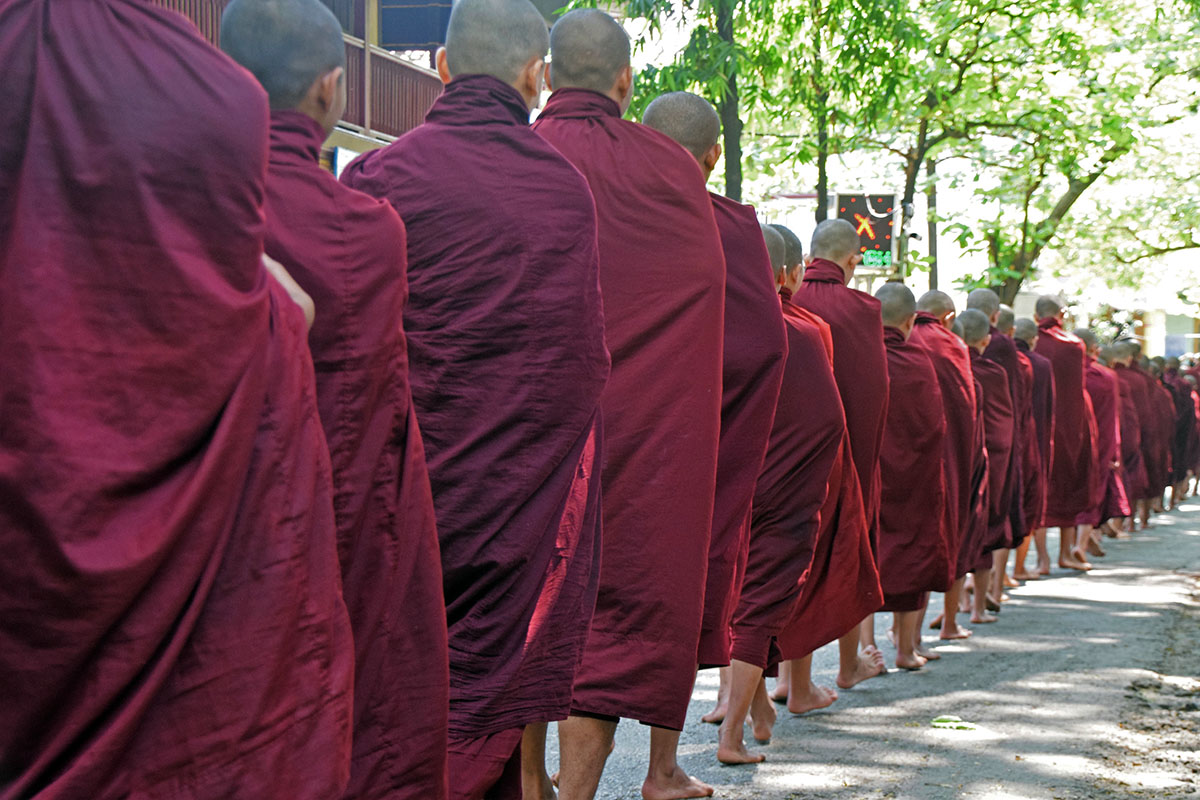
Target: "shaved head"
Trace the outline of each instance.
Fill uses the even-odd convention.
[[[969,309],[959,314],[956,321],[962,326],[962,337],[967,346],[978,347],[987,339],[991,327],[989,317],[983,312],[977,309]]]
[[[577,9],[567,13],[556,22],[550,34],[550,46],[552,61],[550,69],[552,85],[555,89],[580,88],[603,93],[610,91],[622,70],[630,66],[631,51],[629,35],[609,14],[597,9]]]
[[[1168,369],[1178,370],[1181,366],[1180,361],[1177,357],[1171,357],[1166,359],[1166,365]]]
[[[760,226],[764,237],[774,273],[777,279],[781,277],[786,268],[786,243],[782,235],[772,227],[764,224]]]
[[[518,81],[524,68],[532,61],[545,58],[549,47],[549,35],[544,17],[528,0],[454,0],[445,42],[447,68],[452,76],[476,74],[488,75],[510,84]]]
[[[1136,355],[1136,348],[1133,343],[1127,340],[1124,340],[1113,343],[1112,348],[1113,356],[1114,360],[1129,364]]]
[[[345,47],[340,23],[330,10],[318,0],[233,0],[223,11],[220,29],[220,43],[225,53],[252,73],[267,92],[272,110],[293,110],[304,101],[314,82],[334,69],[345,66]]]
[[[1098,346],[1098,340],[1096,336],[1090,329],[1082,328],[1078,328],[1073,331],[1074,335],[1083,341],[1089,354]]]
[[[813,258],[821,258],[840,263],[849,256],[860,254],[860,239],[854,225],[843,219],[828,219],[819,223],[815,228],[809,252]]]
[[[1035,304],[1035,317],[1039,320],[1055,317],[1062,312],[1062,305],[1057,298],[1047,295],[1043,295],[1038,298]]]
[[[1026,318],[1022,318],[1015,321],[1013,332],[1014,337],[1023,341],[1030,345],[1031,349],[1036,345],[1038,334],[1038,328],[1037,323],[1030,319]]]
[[[718,142],[721,126],[719,115],[710,102],[698,95],[688,92],[681,91],[662,94],[650,103],[643,114],[642,123],[663,133],[687,149],[697,160],[701,160]]]
[[[1011,336],[1015,321],[1015,314],[1013,310],[1010,306],[1001,304],[996,324],[997,329],[1003,334]]]
[[[974,290],[968,294],[967,301],[967,308],[982,311],[990,320],[1000,311],[1001,305],[998,295],[990,289],[984,288]]]
[[[793,269],[802,263],[804,256],[803,246],[801,241],[791,229],[781,224],[773,224],[769,226],[777,231],[784,239],[786,246],[785,264],[789,269]]]
[[[875,298],[881,302],[881,315],[884,326],[897,328],[901,328],[908,323],[917,312],[917,306],[915,297],[910,289],[902,283],[896,282],[886,282],[876,291]]]
[[[917,309],[940,317],[946,314],[954,313],[956,309],[952,298],[944,292],[932,290],[923,294],[917,302]]]

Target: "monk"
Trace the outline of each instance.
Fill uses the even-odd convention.
[[[414,399],[425,443],[440,539],[450,647],[450,797],[519,797],[523,790],[518,748],[524,728],[566,717],[596,595],[599,545],[600,397],[610,370],[601,308],[595,210],[586,182],[567,160],[528,127],[529,112],[539,99],[549,41],[543,17],[527,0],[460,0],[452,10],[445,47],[436,58],[445,89],[422,125],[393,144],[349,164],[342,180],[390,203],[406,222],[410,303],[405,315]]]
[[[1009,550],[1019,544],[1026,534],[1023,504],[1024,490],[1023,463],[1026,457],[1027,439],[1026,432],[1032,424],[1032,393],[1021,363],[1020,356],[1011,338],[997,326],[1004,309],[997,294],[989,288],[978,288],[968,294],[967,305],[988,315],[990,323],[990,339],[984,357],[1004,368],[1008,381],[1010,398],[1013,405],[1012,456],[1009,460],[1008,474],[1001,488],[1001,498],[993,497],[993,503],[999,503],[1006,513],[1007,523],[997,527],[993,526],[993,532],[984,548],[993,554],[992,582],[985,590],[994,605],[1003,600],[1003,589],[1014,582],[1005,580]],[[1012,313],[1008,309],[1006,329],[1012,330]]]
[[[0,56],[5,66],[0,117],[0,315],[4,416],[0,434],[0,684],[7,688],[0,712],[0,797],[13,798],[212,800],[241,797],[325,800],[342,796],[349,776],[354,651],[349,618],[341,596],[329,458],[319,422],[305,315],[273,275],[287,276],[262,260],[268,98],[250,75],[202,39],[184,17],[147,3],[120,0],[68,3],[34,0],[0,10]]]
[[[405,337],[400,324],[407,292],[404,227],[389,204],[342,186],[318,161],[320,146],[341,116],[345,106],[344,47],[341,25],[319,0],[233,0],[222,15],[221,48],[253,73],[267,92],[272,107],[267,189],[267,253],[282,264],[321,309],[308,336],[316,371],[317,401],[332,460],[338,540],[344,594],[355,632],[354,735],[348,798],[445,798],[448,690],[446,623],[437,532],[422,443],[410,397]]]
[[[1099,541],[1099,528],[1112,519],[1123,519],[1131,513],[1121,477],[1120,394],[1118,378],[1114,372],[1098,362],[1100,347],[1098,338],[1091,329],[1079,328],[1072,333],[1084,343],[1087,355],[1086,389],[1093,408],[1097,430],[1096,446],[1098,461],[1097,470],[1100,480],[1095,481],[1092,507],[1077,518],[1077,538],[1074,555],[1077,560],[1086,561],[1088,555],[1102,557],[1106,554]]]
[[[744,568],[749,539],[751,504],[764,457],[782,381],[787,341],[768,244],[777,245],[781,267],[787,245],[779,232],[760,228],[754,208],[710,192],[709,196],[721,240],[727,269],[724,322],[722,401],[716,491],[704,597],[705,609],[698,654],[699,666],[721,666],[722,686],[728,686],[731,645],[730,624],[738,598],[740,576],[734,574]],[[707,180],[721,157],[720,116],[708,100],[688,92],[672,92],[657,97],[644,111],[642,123],[673,138],[697,160]],[[705,721],[720,722],[726,712],[720,705]],[[747,703],[761,679],[761,675],[748,685]]]
[[[972,623],[989,623],[996,619],[986,612],[997,608],[994,602],[989,606],[987,591],[994,563],[988,546],[1002,539],[1011,519],[1005,501],[1010,459],[1019,455],[1014,451],[1013,426],[1012,418],[1015,413],[1007,375],[1002,367],[984,355],[991,338],[991,319],[979,309],[968,309],[958,316],[956,321],[962,326],[962,339],[972,351],[972,368],[983,398],[976,397],[982,408],[982,422],[987,455],[988,497],[986,531],[976,544],[971,570],[974,580]]]
[[[1021,507],[1020,530],[1014,531],[1012,551],[1018,553],[1027,549],[1040,520],[1038,496],[1044,483],[1034,407],[1036,399],[1034,388],[1035,379],[1033,361],[1017,344],[1015,336],[1015,313],[1011,307],[1002,303],[996,324],[997,330],[1013,342],[1020,369],[1021,379],[1019,406],[1023,409],[1022,438],[1020,444],[1021,466]],[[1001,571],[1001,588],[1011,588],[1021,585],[1020,580],[1016,575],[1007,573],[1007,553]],[[1021,571],[1027,581],[1029,574]]]
[[[1043,295],[1035,303],[1035,317],[1039,327],[1038,352],[1051,361],[1056,389],[1054,455],[1049,476],[1045,527],[1060,527],[1059,567],[1084,571],[1090,569],[1089,563],[1074,556],[1076,541],[1076,518],[1091,507],[1096,476],[1096,422],[1085,384],[1086,358],[1083,342],[1062,328],[1063,307],[1056,298]]]
[[[792,714],[801,714],[829,706],[839,698],[835,690],[812,682],[812,652],[855,628],[858,620],[882,606],[882,594],[862,505],[861,491],[850,458],[850,447],[843,416],[842,436],[826,487],[814,487],[823,490],[825,499],[820,508],[810,570],[801,581],[799,597],[778,637],[779,656],[778,677],[770,699],[785,703]],[[785,321],[804,320],[819,333],[825,350],[826,365],[832,370],[833,346],[829,325],[820,317],[789,302],[801,279],[804,256],[801,242],[788,227],[773,225],[784,236],[786,247],[785,275],[780,277],[780,296],[784,303]],[[860,659],[854,644],[848,651],[843,648],[837,684],[846,689],[885,669],[882,653],[878,651]],[[763,566],[774,573],[786,572],[782,563]],[[787,501],[802,500],[803,493],[794,488]],[[830,607],[843,610],[838,614],[827,613]],[[805,413],[816,416],[816,410],[810,406]],[[735,644],[738,632],[735,616]],[[752,705],[752,719],[757,719]]]
[[[917,301],[917,312],[909,342],[924,350],[932,363],[941,395],[947,431],[944,441],[944,472],[947,496],[942,525],[947,535],[947,585],[945,589],[943,614],[933,622],[943,640],[967,638],[971,632],[957,623],[957,614],[965,573],[957,569],[961,549],[965,546],[965,537],[972,506],[971,482],[974,454],[976,405],[975,386],[968,349],[964,343],[949,330],[957,313],[953,301],[946,293],[934,290],[923,294]]]
[[[1144,368],[1149,379],[1150,395],[1154,410],[1152,419],[1158,428],[1158,434],[1160,466],[1155,483],[1154,511],[1163,512],[1166,493],[1172,484],[1174,469],[1174,452],[1172,442],[1175,430],[1176,410],[1174,398],[1169,386],[1163,380],[1164,364],[1160,356],[1147,360]]]
[[[1145,429],[1141,419],[1145,386],[1141,377],[1131,366],[1135,358],[1136,350],[1132,342],[1118,341],[1112,345],[1112,368],[1118,380],[1120,396],[1120,411],[1122,478],[1131,507],[1130,530],[1140,518],[1144,524],[1148,517],[1149,478],[1146,467],[1145,454],[1142,444],[1142,436]]]
[[[769,740],[775,715],[763,685],[763,671],[780,660],[778,638],[798,601],[814,556],[820,511],[845,432],[844,418],[820,328],[803,312],[781,297],[786,325],[788,348],[786,366],[764,466],[756,485],[745,574],[732,624],[732,659],[728,707],[719,732],[718,760],[727,764],[757,763],[765,756],[745,750],[742,728],[749,712],[755,740]],[[799,269],[788,269],[787,242],[775,226],[764,226],[763,231],[780,289],[789,294],[801,278]]]
[[[917,314],[916,299],[906,285],[886,282],[874,295],[880,302],[888,360],[889,390],[887,418],[880,459],[881,483],[880,529],[878,555],[885,610],[893,612],[897,667],[908,670],[922,669],[929,659],[917,652],[920,618],[930,591],[946,591],[950,584],[950,533],[945,526],[949,499],[946,487],[946,413],[936,371],[925,349],[909,341]]]
[[[801,284],[794,297],[795,304],[821,317],[829,324],[832,333],[835,357],[834,370],[846,415],[852,457],[860,485],[873,553],[877,545],[879,501],[879,456],[887,404],[887,361],[878,300],[847,285],[862,258],[857,230],[846,220],[833,219],[820,222],[814,231],[809,261]],[[862,619],[858,632],[851,630],[839,639],[841,655],[840,677],[848,686],[879,674],[873,619]],[[841,615],[841,610],[827,612]]]
[[[1050,574],[1050,558],[1046,543],[1045,512],[1048,496],[1048,477],[1052,460],[1055,395],[1053,368],[1049,360],[1036,351],[1038,336],[1038,325],[1033,319],[1021,318],[1014,321],[1013,338],[1019,353],[1028,359],[1032,372],[1032,410],[1033,432],[1036,443],[1037,461],[1027,486],[1025,501],[1026,521],[1032,532],[1017,548],[1013,577],[1019,580],[1036,580],[1041,576]],[[1031,573],[1025,566],[1031,538],[1036,546],[1037,566]]]
[[[606,435],[603,556],[597,605],[574,690],[571,718],[560,724],[560,798],[592,797],[597,787],[618,719],[625,716],[652,725],[649,768],[642,792],[647,800],[710,795],[713,788],[689,777],[677,763],[676,752],[694,681],[703,609],[705,577],[712,526],[720,416],[725,263],[705,179],[696,159],[659,131],[620,118],[631,97],[630,38],[605,12],[583,8],[560,17],[551,34],[550,97],[534,128],[581,172],[592,189],[599,223],[601,285],[613,374],[603,400]]]
[[[1196,419],[1191,389],[1181,378],[1179,358],[1163,359],[1161,381],[1164,387],[1171,393],[1175,408],[1174,421],[1171,438],[1171,497],[1167,510],[1172,510],[1180,504],[1186,494],[1189,467],[1192,462],[1191,457],[1192,437],[1196,428]]]

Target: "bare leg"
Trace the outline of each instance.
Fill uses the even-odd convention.
[[[922,668],[926,663],[926,659],[920,656],[915,652],[916,640],[916,628],[919,623],[919,612],[913,611],[895,612],[894,616],[897,633],[897,650],[896,663],[897,667],[908,670],[914,670]]]
[[[1075,526],[1060,527],[1060,551],[1058,563],[1060,567],[1082,571],[1090,570],[1092,566],[1085,561],[1076,557],[1076,540],[1077,530]]]
[[[572,716],[558,723],[560,749],[559,800],[593,800],[608,757],[612,749],[613,739],[617,723],[593,718]]]
[[[1086,561],[1086,555],[1092,555],[1098,557],[1106,557],[1106,552],[1101,545],[1099,530],[1090,526],[1081,529],[1080,537],[1081,543],[1077,548],[1082,559]]]
[[[957,624],[957,615],[965,577],[964,576],[957,579],[944,595],[944,611],[942,617],[940,638],[944,640],[962,639],[971,636],[971,631]]]
[[[774,706],[767,693],[765,679],[760,677],[751,703],[749,715],[752,733],[757,742],[766,743],[770,741],[777,716]]]
[[[1027,556],[1030,546],[1035,534],[1032,533],[1023,539],[1016,549],[1013,576],[1016,580],[1025,581],[1036,580],[1040,578],[1036,571],[1031,572],[1026,569]]]
[[[789,687],[791,671],[794,663],[791,659],[783,662],[778,665],[778,673],[774,690],[771,692],[770,697],[774,702],[787,702],[789,695]]]
[[[683,798],[709,797],[714,793],[714,788],[688,775],[678,764],[677,755],[680,732],[656,727],[651,728],[649,768],[642,789],[643,800],[679,800]]]
[[[547,731],[547,723],[534,723],[526,726],[522,739],[521,748],[522,780],[522,795],[525,800],[554,800],[556,796],[554,788],[546,769],[545,760],[545,751]]]
[[[713,710],[702,716],[701,720],[707,723],[718,724],[724,719],[727,712],[729,697],[729,667],[721,667],[719,670],[719,685],[717,703]]]
[[[1137,510],[1140,521],[1140,526],[1141,530],[1145,530],[1150,527],[1149,521],[1150,515],[1150,500],[1144,498],[1137,501]]]
[[[796,714],[802,714],[812,710],[828,707],[839,697],[835,690],[815,685],[811,678],[812,655],[810,654],[804,658],[792,661],[790,672],[791,682],[787,705],[789,712]],[[855,659],[857,660],[857,645],[855,645]]]
[[[993,571],[991,585],[991,593],[997,601],[1003,600],[1004,588],[1020,585],[1011,581],[1007,574],[1007,565],[1009,549],[1001,548],[993,552]]]
[[[874,614],[868,616],[860,623],[859,638],[859,643],[863,650],[867,650],[868,648],[877,649],[875,637],[875,625]]]
[[[980,570],[973,573],[975,589],[973,593],[973,606],[971,618],[971,622],[978,624],[991,623],[996,621],[996,617],[989,615],[987,608],[987,596],[985,588],[989,584],[991,577],[991,569],[986,570]]]
[[[929,597],[930,593],[926,591],[924,603],[919,611],[915,612],[917,615],[915,630],[915,652],[922,657],[928,660],[938,660],[941,656],[937,653],[926,648],[923,643],[922,630],[928,607]]]
[[[747,751],[744,742],[743,730],[745,721],[762,680],[762,668],[734,659],[729,669],[730,677],[730,688],[728,706],[719,730],[717,758],[721,763],[733,765],[762,762],[766,759],[764,755]],[[768,741],[771,734],[768,727],[765,732]],[[771,707],[768,699],[767,706]]]
[[[862,681],[886,672],[882,654],[873,644],[863,648],[862,653],[858,652],[859,638],[862,625],[861,623],[839,639],[839,673],[836,680],[837,687],[848,689]]]
[[[1033,536],[1037,554],[1037,573],[1040,575],[1049,575],[1051,567],[1050,555],[1048,550],[1047,541],[1047,529],[1044,527],[1040,527],[1034,530]]]

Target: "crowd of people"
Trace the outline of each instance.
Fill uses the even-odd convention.
[[[6,551],[0,578],[0,798],[571,800],[595,797],[619,719],[651,725],[644,798],[664,800],[713,794],[675,759],[698,669],[721,668],[716,758],[729,765],[762,761],[743,739],[769,740],[777,701],[796,714],[833,704],[837,692],[812,681],[812,652],[837,641],[841,690],[885,672],[872,615],[891,611],[896,668],[916,671],[938,656],[921,638],[961,639],[995,619],[1009,587],[1050,574],[1046,528],[1060,529],[1059,568],[1087,571],[1108,537],[1123,538],[1184,497],[1200,461],[1200,370],[1143,355],[1133,338],[1103,344],[1092,330],[1065,331],[1062,302],[1041,296],[1032,319],[1017,319],[990,289],[975,289],[959,311],[948,294],[886,282],[872,296],[849,287],[862,254],[856,228],[838,219],[818,223],[807,252],[794,232],[705,187],[721,156],[719,115],[703,97],[678,91],[655,98],[639,123],[623,119],[633,93],[629,35],[603,10],[571,10],[550,29],[529,0],[457,0],[436,66],[446,86],[421,128],[350,163],[339,180],[319,165],[320,147],[345,110],[345,52],[339,22],[319,0],[231,0],[224,13],[218,52],[177,15],[138,0],[0,2],[0,337],[0,540]],[[547,725],[558,724],[559,771],[546,772]],[[926,621],[930,593],[945,593],[939,615]]]

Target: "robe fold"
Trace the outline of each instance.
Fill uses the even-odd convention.
[[[366,154],[348,165],[342,179],[351,186],[389,201],[406,224],[410,298],[404,314],[414,402],[426,451],[441,551],[450,658],[450,734],[456,741],[492,737],[528,723],[565,718],[570,709],[571,688],[595,600],[599,548],[600,398],[609,370],[599,289],[595,209],[585,182],[576,170],[528,127],[528,110],[519,92],[489,75],[455,77],[430,110],[424,124],[385,148]],[[451,796],[459,795],[474,776],[451,769]],[[496,760],[481,756],[481,770]]]
[[[883,328],[888,362],[889,392],[885,430],[880,454],[881,494],[878,558],[880,580],[884,593],[884,611],[913,611],[923,607],[926,592],[947,590],[950,584],[949,532],[944,529],[947,497],[945,471],[947,425],[942,394],[933,364],[923,348],[907,340],[902,330],[892,327]]]
[[[1027,457],[1027,431],[1032,425],[1032,390],[1021,364],[1021,357],[1012,339],[994,326],[990,327],[990,340],[983,356],[1001,366],[1007,375],[1011,402],[1013,407],[1013,449],[1003,489],[1002,501],[1009,517],[1008,534],[1004,547],[1015,547],[1028,531],[1024,507],[1025,481],[1025,461]]]
[[[1130,509],[1121,475],[1120,391],[1118,378],[1113,371],[1098,363],[1089,354],[1086,376],[1086,388],[1092,405],[1096,423],[1097,474],[1100,478],[1095,482],[1092,507],[1076,519],[1077,524],[1097,526],[1110,519],[1129,516]]]
[[[845,436],[845,421],[832,369],[817,321],[781,297],[788,353],[763,468],[755,485],[747,562],[732,626],[732,658],[764,668],[780,659],[777,638],[791,618],[812,564],[820,521],[819,512],[826,499],[829,480]]]
[[[1054,372],[1055,394],[1055,417],[1053,459],[1049,473],[1047,508],[1044,523],[1045,527],[1073,526],[1078,515],[1090,509],[1096,473],[1096,425],[1090,400],[1085,389],[1086,360],[1083,341],[1062,329],[1060,320],[1052,317],[1039,321],[1037,353],[1050,360]]]
[[[1016,338],[1014,341],[1019,352],[1029,360],[1032,370],[1032,419],[1038,459],[1036,469],[1026,485],[1025,507],[1027,523],[1031,530],[1043,527],[1048,494],[1048,482],[1053,454],[1055,394],[1053,368],[1050,361],[1030,348],[1027,342]]]
[[[793,299],[795,304],[812,312],[827,322],[832,332],[834,348],[834,370],[846,417],[853,463],[857,471],[873,552],[877,541],[879,505],[880,499],[879,456],[887,408],[887,360],[884,345],[879,301],[865,293],[848,287],[845,272],[835,263],[818,257],[806,268],[802,282]]]
[[[799,598],[778,638],[780,658],[797,660],[847,633],[882,605],[883,597],[863,506],[861,490],[853,464],[848,432],[844,432],[829,476],[825,500],[818,513],[819,522],[810,568],[801,585]],[[819,330],[829,363],[834,362],[834,346],[830,326],[818,315],[790,303],[784,307],[789,318],[796,317],[807,320]],[[789,293],[784,289],[780,294],[790,302]]]
[[[727,270],[724,317],[722,403],[716,487],[698,661],[701,666],[721,666],[729,664],[732,644],[730,626],[746,564],[751,510],[756,480],[762,468],[784,370],[787,341],[773,270],[754,208],[710,193],[714,216],[721,239]]]
[[[271,142],[266,189],[266,253],[281,263],[313,300],[318,310],[309,338],[316,375],[318,405],[332,461],[339,551],[344,595],[355,632],[354,742],[348,798],[434,800],[446,797],[446,740],[449,697],[445,608],[432,496],[409,386],[406,344],[401,322],[407,294],[404,225],[388,203],[346,188],[318,164],[324,132],[317,122],[297,111],[275,111],[271,117]]]
[[[970,510],[964,529],[964,542],[960,549],[956,570],[956,578],[961,578],[984,563],[978,569],[986,569],[991,567],[990,555],[984,553],[983,547],[987,538],[990,500],[989,487],[989,456],[987,448],[986,406],[982,384],[973,374],[974,388],[976,400],[976,415],[972,448],[972,469],[969,487],[970,501]],[[977,355],[972,349],[971,356]]]
[[[202,40],[186,18],[138,0],[33,1],[0,6],[0,263],[0,546],[0,687],[0,798],[207,800],[248,797],[326,800],[342,795],[349,772],[353,644],[339,579],[329,458],[320,424],[304,315],[261,264],[268,119],[267,97],[244,70]]]
[[[980,545],[975,569],[986,569],[983,559],[990,559],[991,551],[1005,547],[1011,540],[1011,516],[1007,503],[1009,499],[1007,493],[1011,472],[1008,466],[1011,459],[1020,456],[1015,448],[1013,419],[1014,411],[1007,374],[1000,365],[971,349],[973,373],[982,390],[983,421],[988,462],[988,514],[987,531]]]
[[[1119,416],[1121,449],[1122,481],[1131,504],[1148,496],[1149,486],[1141,440],[1143,428],[1139,411],[1139,401],[1142,391],[1141,379],[1126,364],[1115,364],[1113,370],[1118,380],[1119,394]]]
[[[975,386],[968,349],[958,337],[944,327],[937,317],[926,312],[918,312],[910,338],[911,343],[925,350],[934,369],[942,399],[942,409],[947,428],[944,443],[944,470],[947,498],[944,508],[943,527],[947,535],[947,585],[957,578],[956,569],[960,550],[963,546],[967,524],[972,504],[971,483],[974,453],[976,405]]]
[[[622,120],[618,104],[602,94],[582,89],[555,90],[539,116],[534,129],[583,173],[595,198],[599,227],[600,277],[613,374],[602,400],[605,418],[604,533],[599,597],[574,691],[573,708],[579,712],[629,718],[666,728],[683,728],[696,667],[713,512],[720,417],[725,265],[713,212],[698,163],[671,138],[639,124]]]
[[[1169,431],[1174,426],[1162,419],[1166,407],[1163,395],[1165,391],[1154,377],[1139,365],[1133,364],[1129,369],[1138,382],[1135,398],[1142,427],[1142,450],[1147,479],[1145,498],[1159,503],[1170,480],[1170,452]]]

